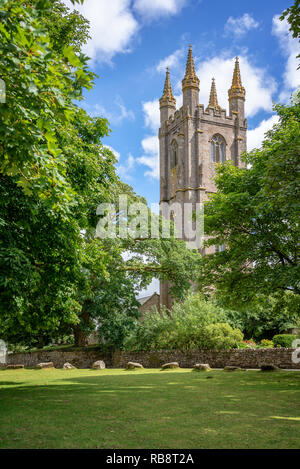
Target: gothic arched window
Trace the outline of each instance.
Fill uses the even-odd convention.
[[[225,142],[223,138],[219,135],[214,135],[211,140],[211,162],[220,163],[224,163],[226,159],[226,153]]]
[[[171,145],[171,168],[173,168],[177,166],[178,162],[178,145],[176,141],[174,140]]]

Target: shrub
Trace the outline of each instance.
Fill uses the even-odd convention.
[[[297,339],[297,336],[290,334],[278,334],[280,335],[276,335],[273,337],[273,341],[276,348],[277,347],[291,348],[294,340]]]
[[[242,332],[238,329],[234,329],[227,323],[218,323],[216,324],[211,324],[204,327],[203,330],[202,336],[198,344],[198,348],[209,349],[226,349],[237,348],[238,344],[242,341],[243,337]]]
[[[272,340],[264,339],[262,340],[261,340],[260,344],[262,348],[273,348],[274,346],[274,342]]]
[[[240,349],[244,349],[249,348],[245,342],[240,342],[237,344],[237,348]]]
[[[243,337],[240,331],[231,327],[226,321],[226,317],[224,311],[212,301],[207,301],[199,294],[191,295],[182,303],[175,303],[171,312],[167,311],[163,307],[161,312],[156,311],[152,311],[145,313],[143,321],[140,322],[137,328],[126,341],[125,346],[126,350],[142,350],[177,349],[186,350],[200,348],[225,348],[236,347]]]

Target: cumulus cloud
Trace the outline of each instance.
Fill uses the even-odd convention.
[[[84,103],[83,106],[88,111],[91,116],[104,116],[112,124],[117,125],[121,124],[125,120],[129,120],[133,121],[135,119],[135,115],[132,110],[127,109],[122,99],[118,94],[112,104],[112,108],[116,108],[108,110],[101,103],[97,103],[92,106]]]
[[[91,39],[85,47],[84,51],[94,62],[110,62],[113,56],[117,53],[125,53],[130,51],[130,43],[139,28],[138,23],[133,14],[130,8],[131,4],[131,0],[85,0],[84,4],[73,6],[69,0],[64,0],[67,6],[72,10],[76,9],[90,21],[90,31]]]
[[[168,16],[173,15],[179,13],[182,8],[187,4],[187,0],[135,0],[133,6],[134,10],[140,15],[146,19],[153,19],[158,18],[164,16]]]
[[[156,100],[150,101],[143,103],[143,108],[145,123],[146,127],[156,134],[154,135],[149,135],[144,138],[141,143],[143,150],[143,155],[137,158],[137,162],[142,165],[146,166],[149,169],[143,174],[152,179],[159,179],[159,143],[157,134],[160,124],[160,120],[159,101],[157,98]]]
[[[269,112],[272,110],[272,94],[276,91],[277,87],[275,80],[269,76],[264,68],[260,68],[253,65],[246,56],[240,56],[240,66],[243,86],[246,88],[246,96],[245,111],[247,116],[250,118],[262,110]],[[228,108],[228,90],[231,84],[234,66],[234,57],[230,58],[224,58],[217,56],[200,63],[197,72],[200,79],[200,103],[207,104],[210,90],[212,77],[216,78],[217,93],[220,106],[224,108]]]
[[[273,115],[268,119],[261,121],[259,125],[255,128],[247,132],[247,148],[249,152],[255,148],[260,148],[266,132],[270,130],[273,126],[273,125],[278,123],[279,119],[278,115]]]
[[[145,121],[145,125],[155,132],[157,131],[160,125],[160,119],[159,102],[157,98],[156,100],[150,101],[143,103],[143,109]]]
[[[284,83],[284,89],[280,95],[280,99],[284,101],[289,101],[290,96],[292,92],[299,86],[300,82],[300,70],[297,70],[298,65],[298,61],[297,56],[300,52],[299,43],[297,39],[292,37],[291,33],[289,31],[289,23],[285,20],[280,22],[279,15],[275,15],[273,18],[273,22],[272,33],[278,38],[279,42],[282,52],[287,59],[286,65],[283,77]]]
[[[260,24],[256,21],[254,19],[250,14],[246,13],[243,16],[234,18],[233,16],[229,17],[226,23],[224,28],[226,36],[227,35],[233,35],[239,37],[246,34],[249,31],[253,29],[257,29],[259,25]]]
[[[117,167],[117,172],[121,179],[128,180],[128,181],[132,180],[132,174],[131,174],[135,166],[135,160],[131,153],[129,154],[125,164],[119,164]]]
[[[185,56],[186,52],[183,48],[177,50],[168,56],[161,60],[160,61],[156,67],[156,71],[161,72],[165,72],[167,67],[172,68],[173,70],[179,67],[181,63],[182,58]]]
[[[142,140],[142,145],[144,153],[141,157],[137,158],[137,162],[150,168],[144,173],[144,175],[155,179],[159,179],[159,143],[158,138],[155,134],[154,136],[148,136]]]

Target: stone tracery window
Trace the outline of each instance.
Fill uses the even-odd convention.
[[[178,145],[176,141],[174,140],[171,145],[171,168],[173,168],[177,166],[178,162]]]
[[[211,162],[218,163],[224,163],[226,160],[226,151],[225,142],[224,138],[220,135],[214,135],[211,140]]]

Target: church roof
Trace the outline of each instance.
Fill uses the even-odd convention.
[[[159,296],[155,291],[152,295],[147,296],[140,298],[137,299],[141,305],[145,304],[149,299],[156,295]]]

